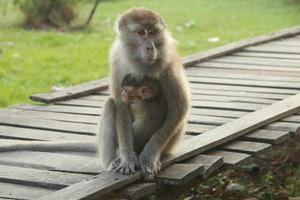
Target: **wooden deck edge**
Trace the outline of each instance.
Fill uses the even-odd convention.
[[[296,26],[298,27],[294,27],[277,31],[270,34],[263,35],[248,39],[237,42],[232,43],[203,52],[197,53],[183,58],[182,60],[185,67],[201,62],[205,61],[225,55],[239,50],[246,47],[263,43],[282,38],[290,37],[295,35],[300,34],[300,26]],[[48,93],[44,93],[34,94],[29,97],[31,100],[46,103],[52,103],[64,100],[68,100],[73,98],[85,96],[91,94],[105,90],[108,88],[108,83],[107,78],[92,81],[69,87],[57,92]]]
[[[243,40],[236,42],[230,43],[226,45],[212,49],[211,49],[207,51],[194,54],[183,58],[183,62],[185,66],[189,66],[194,64],[212,59],[232,53],[244,48],[247,47],[263,43],[269,42],[275,40],[293,36],[299,34],[300,34],[300,26],[284,29],[270,33],[271,34],[262,35],[252,38]]]
[[[73,86],[63,89],[60,91],[48,93],[42,93],[34,94],[29,97],[31,100],[46,103],[52,103],[64,100],[68,100],[74,98],[85,96],[99,91],[106,90],[108,87],[108,82],[107,78],[102,78],[104,79],[95,80],[87,82]]]

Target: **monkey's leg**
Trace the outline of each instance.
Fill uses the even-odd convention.
[[[119,146],[120,160],[120,165],[115,170],[123,174],[127,174],[134,173],[135,169],[138,165],[136,154],[135,155],[134,149],[133,140],[132,121],[129,109],[127,105],[120,101],[120,102],[116,103],[116,122],[117,136]]]
[[[184,73],[181,67],[175,68],[179,66],[171,66],[165,70],[160,79],[162,90],[167,102],[167,114],[163,124],[152,136],[151,138],[145,146],[142,152],[139,157],[140,164],[142,169],[142,173],[147,176],[147,174],[154,174],[156,171],[156,163],[158,159],[159,161],[160,154],[177,132],[178,130],[182,128],[184,122],[186,124],[186,118],[188,113],[189,105],[189,94],[187,84],[184,78]]]
[[[116,134],[115,117],[115,104],[113,99],[109,98],[105,103],[101,122],[98,133],[99,153],[100,161],[101,159],[101,164],[104,169],[109,169],[109,167],[112,161],[116,158],[117,142]]]
[[[186,125],[184,122],[183,125],[178,129],[174,135],[166,145],[167,146],[163,149],[162,156],[166,156],[170,155],[175,151],[176,147],[176,145],[180,142],[183,137],[186,127]]]
[[[175,149],[176,145],[180,140],[181,139],[185,129],[185,125],[181,125],[178,129],[174,131],[173,136],[162,135],[154,143],[152,142],[148,142],[147,146],[152,147],[151,149],[149,148],[145,148],[139,157],[139,160],[142,172],[143,175],[146,180],[153,180],[154,176],[160,169],[161,165],[160,158],[166,156],[170,155],[173,150]]]

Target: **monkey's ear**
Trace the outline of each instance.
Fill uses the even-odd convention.
[[[116,20],[115,23],[115,27],[114,25],[116,33],[120,33],[123,28],[124,30],[124,21],[122,15],[119,15]]]
[[[166,27],[166,26],[165,22],[163,18],[160,18],[160,20],[159,27],[157,27],[160,31],[164,30]]]

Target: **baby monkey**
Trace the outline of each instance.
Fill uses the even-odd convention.
[[[121,96],[122,101],[126,104],[137,103],[148,104],[146,103],[145,103],[141,101],[155,99],[161,91],[161,89],[158,81],[153,78],[147,77],[135,77],[131,74],[127,74],[124,78],[122,82],[121,86],[123,89]]]
[[[124,78],[121,85],[123,89],[121,96],[121,100],[126,104],[128,104],[133,122],[132,126],[133,130],[133,135],[134,151],[139,155],[142,151],[144,147],[148,142],[153,134],[160,128],[164,121],[166,117],[167,107],[166,100],[162,92],[161,87],[159,81],[153,78],[146,76],[141,77],[137,77],[131,74],[127,74]],[[118,167],[118,159],[117,158],[112,165],[113,169]],[[158,160],[158,165],[160,165]]]

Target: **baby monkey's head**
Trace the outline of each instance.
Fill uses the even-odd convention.
[[[139,101],[142,101],[152,99],[156,97],[160,92],[160,86],[158,80],[155,79],[147,76],[139,77],[134,76],[131,74],[127,74],[124,78],[121,85],[123,89],[121,96],[122,101],[127,104],[132,103]]]

